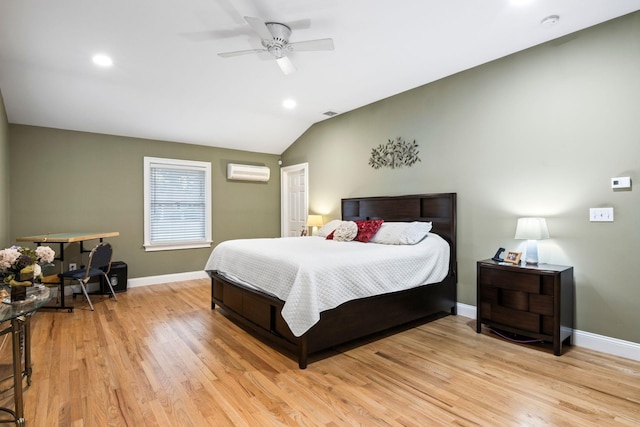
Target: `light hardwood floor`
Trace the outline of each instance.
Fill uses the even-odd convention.
[[[354,346],[343,346],[333,356],[312,361],[306,370],[299,370],[295,361],[249,335],[217,311],[210,310],[210,286],[207,279],[130,289],[115,302],[104,297],[94,298],[95,312],[91,312],[81,298],[75,299],[75,313],[42,311],[33,316],[33,383],[24,389],[27,426],[352,426],[431,426],[444,425],[481,426],[562,425],[573,426],[640,425],[640,363],[571,346],[561,358],[553,355],[549,346],[525,346],[506,342],[488,332],[476,335],[473,320],[460,316],[448,316],[423,325]],[[0,404],[11,405],[11,395],[5,391]],[[2,349],[3,358],[11,347],[5,344]]]

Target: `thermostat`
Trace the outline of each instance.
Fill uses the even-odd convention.
[[[617,177],[611,179],[611,186],[613,189],[630,188],[631,186],[631,181],[630,177]]]

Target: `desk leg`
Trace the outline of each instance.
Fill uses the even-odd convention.
[[[65,293],[65,288],[64,279],[59,278],[60,282],[56,284],[53,282],[49,285],[57,285],[59,293],[57,298],[61,301],[59,305],[44,306],[40,308],[53,309],[59,309],[68,310],[69,313],[73,312],[73,306],[66,306],[64,297]],[[60,273],[64,273],[64,243],[60,242],[59,245],[59,250],[55,259],[60,261]],[[41,246],[41,242],[36,242],[37,246]]]
[[[23,331],[24,343],[24,371],[26,375],[27,379],[27,385],[30,386],[31,384],[32,367],[31,358],[31,350],[30,325],[31,315],[26,315],[23,323],[24,333]]]
[[[18,318],[11,319],[12,331],[13,359],[14,400],[15,402],[15,410],[16,426],[25,426],[23,402],[22,373],[22,360],[20,348],[21,322]]]

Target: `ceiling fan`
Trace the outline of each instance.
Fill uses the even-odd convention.
[[[291,33],[291,28],[285,24],[274,22],[265,22],[259,18],[251,17],[244,17],[245,21],[249,24],[255,33],[261,38],[261,42],[264,47],[263,49],[254,49],[220,53],[218,55],[225,58],[249,54],[254,54],[269,53],[274,57],[283,74],[290,74],[296,71],[295,67],[288,56],[288,53],[302,51],[313,51],[334,50],[333,40],[329,38],[304,41],[289,43],[289,37]]]

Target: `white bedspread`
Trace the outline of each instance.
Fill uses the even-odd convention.
[[[237,281],[251,285],[285,301],[282,314],[294,335],[301,336],[319,320],[321,312],[338,306],[350,300],[412,288],[420,285],[440,282],[447,276],[449,261],[449,244],[437,234],[430,233],[423,241],[415,245],[389,245],[355,242],[337,242],[319,237],[298,237],[231,240],[221,243],[213,250],[205,267],[206,271],[217,271]]]

